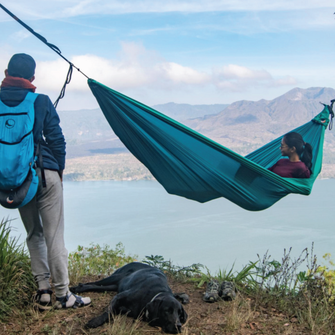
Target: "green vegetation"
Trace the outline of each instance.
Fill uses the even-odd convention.
[[[306,247],[297,259],[292,260],[290,255],[292,248],[288,249],[288,253],[284,248],[284,254],[281,262],[275,260],[271,260],[271,256],[266,252],[262,258],[258,255],[259,259],[255,267],[256,271],[255,282],[258,284],[256,285],[260,290],[264,290],[272,294],[277,295],[285,296],[289,294],[295,295],[301,287],[301,284],[308,279],[312,279],[306,277],[306,271],[298,272],[299,267],[309,258],[308,250]],[[310,270],[310,274],[315,273],[316,259],[314,255],[314,260],[312,263],[312,267]],[[313,244],[312,246],[312,255],[313,253]]]
[[[285,315],[285,320],[293,320],[311,334],[329,334],[334,333],[335,325],[335,268],[330,254],[326,254],[323,261],[327,265],[318,265],[317,259],[313,252],[313,244],[311,250],[304,249],[297,259],[291,259],[291,249],[284,251],[284,255],[280,261],[271,258],[267,252],[255,262],[251,262],[240,271],[234,271],[234,265],[228,270],[219,270],[217,274],[211,274],[202,264],[193,264],[189,266],[177,266],[158,255],[146,256],[143,262],[160,269],[179,285],[190,285],[196,290],[204,292],[208,281],[214,279],[234,282],[238,292],[236,299],[230,302],[223,302],[217,305],[217,310],[225,308],[223,330],[230,332],[240,329],[244,325],[252,323],[255,318],[263,310],[272,310],[281,315]],[[29,258],[22,245],[17,245],[17,240],[10,237],[11,228],[8,221],[2,221],[0,225],[0,321],[4,325],[9,316],[18,315],[25,316],[23,321],[31,323],[47,321],[40,330],[46,333],[62,334],[64,330],[64,324],[56,320],[54,325],[52,319],[57,319],[57,311],[50,311],[40,320],[39,314],[33,312],[31,298],[36,288],[31,274]],[[136,256],[126,255],[123,245],[119,243],[114,248],[104,245],[92,244],[88,247],[79,246],[77,250],[69,255],[69,269],[71,284],[75,284],[89,276],[106,276],[125,264],[135,260]],[[123,316],[117,316],[106,330],[106,334],[131,334],[138,335],[146,333],[140,321],[135,321]],[[74,333],[84,324],[80,318],[72,318],[78,324],[66,325],[66,331],[72,332],[71,327],[76,327]],[[193,332],[187,324],[182,334],[189,334]],[[205,304],[205,309],[212,304]],[[220,321],[212,320],[213,324]],[[307,270],[302,270],[305,265]],[[212,318],[210,313],[207,318]]]
[[[0,224],[0,321],[4,320],[11,314],[18,314],[20,310],[31,302],[31,298],[36,287],[31,272],[29,256],[27,254],[22,245],[19,245],[17,239],[10,237],[10,233],[11,229],[10,222],[6,220],[2,220]]]
[[[255,281],[257,283],[250,292],[250,295],[254,297],[257,303],[264,305],[269,305],[286,313],[292,317],[296,318],[299,323],[305,324],[312,334],[330,334],[334,332],[335,326],[334,282],[334,275],[335,271],[327,266],[319,266],[317,262],[317,258],[313,253],[313,243],[310,252],[305,248],[297,259],[292,260],[290,256],[291,247],[287,253],[284,249],[284,255],[281,262],[275,260],[271,260],[267,253],[263,257],[259,259]],[[304,263],[307,267],[307,271],[298,271]],[[329,260],[329,254],[325,257]],[[329,263],[333,266],[333,262]]]
[[[168,261],[164,260],[164,256],[154,255],[156,256],[150,255],[152,256],[146,256],[144,261],[143,262],[159,269],[165,273],[178,279],[186,279],[191,278],[197,275],[200,275],[201,273],[200,269],[204,266],[203,265],[198,263],[190,265],[190,266],[183,267],[174,265],[173,264],[170,260]]]
[[[136,256],[132,256],[126,255],[122,243],[118,243],[113,251],[107,244],[102,247],[98,244],[92,244],[88,247],[78,246],[77,251],[70,253],[69,258],[69,275],[71,283],[75,283],[84,276],[91,275],[104,275],[109,276],[118,268],[135,260]]]

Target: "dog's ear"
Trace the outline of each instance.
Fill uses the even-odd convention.
[[[182,305],[181,308],[179,311],[179,318],[181,323],[184,324],[186,321],[188,317],[187,313],[186,312],[183,307]]]
[[[150,322],[158,319],[158,306],[160,302],[157,300],[153,300],[155,301],[150,302],[146,305],[145,312],[145,320],[150,323]]]

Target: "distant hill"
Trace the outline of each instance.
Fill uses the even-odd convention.
[[[116,153],[127,152],[123,145],[118,139],[109,125],[100,109],[93,109],[91,110],[65,111],[59,111],[61,122],[61,126],[65,135],[67,143],[67,157],[71,158],[96,154],[107,153]],[[228,105],[221,104],[211,105],[195,105],[171,103],[152,106],[153,108],[166,115],[180,122],[184,122],[185,120],[204,116],[210,114],[214,115],[224,110]]]
[[[179,104],[171,102],[170,103],[155,105],[151,107],[166,115],[178,121],[181,121],[194,118],[203,117],[207,115],[214,115],[219,113],[223,111],[230,104],[223,104],[203,105],[199,105]]]
[[[245,154],[273,139],[312,119],[318,113],[324,108],[320,103],[321,102],[328,104],[330,100],[335,98],[335,90],[331,88],[316,88],[303,89],[296,88],[279,97],[272,100],[248,101],[244,100],[233,103],[222,112],[216,115],[212,115],[187,121],[188,126],[230,148],[238,148],[241,153]],[[330,136],[331,138],[332,133],[328,132]]]

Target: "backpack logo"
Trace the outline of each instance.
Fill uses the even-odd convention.
[[[12,204],[14,201],[14,200],[9,198],[8,196],[6,199],[6,200],[8,204]]]
[[[7,119],[5,123],[6,128],[10,129],[14,127],[15,123],[16,122],[12,119]]]

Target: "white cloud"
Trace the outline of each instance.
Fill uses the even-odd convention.
[[[283,77],[275,78],[266,70],[257,70],[234,64],[229,64],[221,68],[217,68],[213,69],[211,81],[220,90],[237,92],[256,87],[268,87],[291,86],[296,84],[298,82],[291,76],[287,76]]]
[[[223,68],[214,70],[214,74],[216,77],[220,77],[226,79],[234,79],[255,80],[267,80],[271,78],[271,76],[267,71],[263,70],[253,70],[242,66],[231,64],[230,65],[222,67]]]
[[[297,80],[291,76],[285,76],[285,77],[274,80],[272,85],[276,87],[277,86],[286,86],[297,85]]]
[[[132,89],[141,89],[179,91],[186,91],[193,87],[203,88],[208,87],[214,87],[223,91],[240,91],[257,86],[267,87],[284,86],[291,86],[296,83],[295,79],[289,76],[275,78],[267,71],[263,69],[251,69],[241,65],[231,64],[203,72],[185,65],[167,61],[155,52],[145,49],[142,44],[130,43],[122,43],[122,48],[117,59],[108,59],[92,55],[82,55],[73,57],[71,61],[88,76],[114,89],[122,91]],[[64,83],[68,67],[67,63],[61,60],[38,62],[36,73],[36,83],[40,91],[53,91],[58,92]],[[87,91],[86,78],[74,70],[73,79],[67,90],[78,91]]]
[[[7,67],[8,63],[10,59],[13,54],[13,50],[11,46],[5,45],[3,45],[1,49],[0,58],[0,79],[4,77],[4,71]]]
[[[170,80],[174,83],[181,84],[192,84],[190,85],[204,84],[210,81],[210,75],[204,73],[200,73],[200,72],[189,67],[186,67],[176,63],[170,62],[165,62],[160,64],[156,67],[162,74],[166,79]]]
[[[210,75],[198,71],[189,67],[167,61],[157,55],[157,53],[146,49],[141,45],[133,43],[122,43],[122,48],[118,59],[107,59],[93,55],[86,55],[76,56],[71,59],[71,62],[84,72],[88,77],[92,77],[100,82],[119,90],[134,88],[138,88],[143,86],[162,89],[185,85],[196,85],[203,84],[210,81]],[[51,90],[59,90],[64,81],[68,68],[68,64],[61,59],[54,61],[38,62],[36,73],[36,82],[42,85],[44,89]],[[73,77],[69,90],[81,90],[86,89],[86,78],[77,74],[75,69]]]

